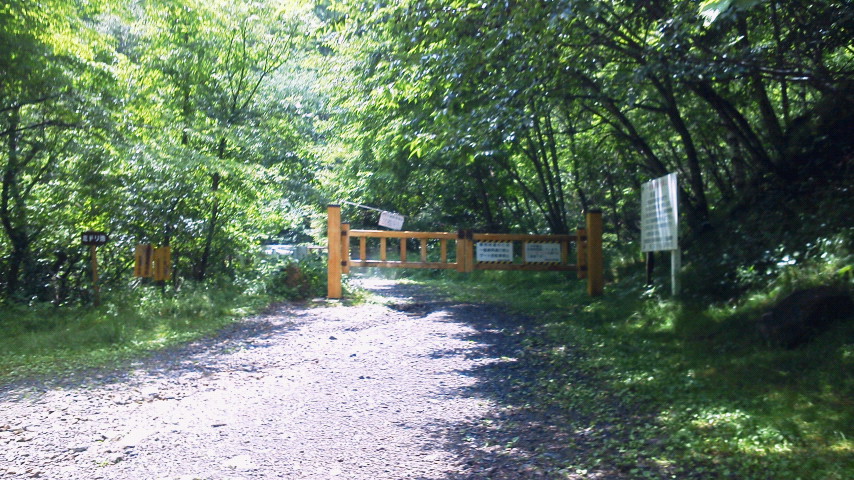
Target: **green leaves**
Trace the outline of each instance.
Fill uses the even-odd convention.
[[[58,303],[86,297],[77,238],[79,231],[96,227],[110,231],[114,242],[103,248],[102,279],[105,284],[123,283],[135,242],[172,243],[177,277],[187,277],[202,263],[210,263],[212,274],[236,274],[238,262],[228,260],[255,249],[260,238],[273,237],[296,222],[286,209],[297,209],[313,199],[315,150],[306,144],[319,140],[316,127],[323,99],[300,100],[315,93],[297,78],[306,45],[318,23],[309,2],[244,3],[179,0],[112,4],[51,1],[37,5],[27,1],[4,4],[1,10],[0,53],[0,164],[4,185],[0,215],[0,286],[5,296],[15,290],[37,299],[51,298]]]
[[[850,75],[839,59],[852,57],[838,35],[849,16],[835,2],[765,2],[754,0],[687,2],[400,2],[375,8],[356,1],[342,51],[353,56],[352,69],[362,84],[342,93],[351,117],[360,120],[359,140],[352,143],[372,150],[352,161],[376,160],[360,168],[385,172],[377,178],[408,171],[394,186],[399,210],[406,210],[406,198],[420,197],[420,182],[411,182],[412,175],[436,179],[466,204],[459,209],[474,217],[513,219],[500,227],[523,224],[532,229],[563,231],[578,220],[574,213],[594,205],[606,205],[621,239],[637,236],[636,192],[641,182],[676,170],[684,175],[681,197],[689,231],[700,231],[720,209],[746,192],[746,185],[774,176],[789,181],[786,170],[799,168],[784,132],[793,127],[794,119],[816,108],[815,97],[842,91]],[[471,179],[487,170],[471,170],[475,157],[488,167],[492,188],[486,189]],[[437,199],[436,203],[411,202],[411,208],[436,211],[454,208]],[[385,199],[385,183],[376,186],[374,197]],[[453,164],[454,178],[440,170]]]
[[[0,44],[9,46],[0,57],[0,72],[3,78],[0,96],[0,167],[2,171],[2,194],[0,198],[0,250],[4,255],[0,262],[0,281],[4,295],[22,298],[44,298],[51,280],[69,275],[69,269],[76,261],[76,255],[69,252],[68,243],[82,222],[83,209],[91,215],[89,227],[102,222],[98,212],[91,209],[88,197],[94,190],[93,186],[101,177],[99,171],[107,157],[116,151],[103,143],[112,133],[117,94],[116,77],[109,64],[114,58],[110,45],[81,18],[85,14],[98,14],[95,4],[86,9],[72,2],[52,2],[37,5],[24,0],[0,12],[0,19],[4,26],[0,34]]]
[[[705,0],[700,4],[699,11],[700,15],[705,19],[705,25],[709,26],[723,13],[730,9],[735,10],[746,10],[766,0]]]

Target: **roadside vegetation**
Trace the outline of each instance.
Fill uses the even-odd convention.
[[[757,334],[756,319],[792,290],[821,285],[853,291],[854,55],[851,46],[854,7],[841,1],[707,0],[699,2],[554,0],[521,2],[310,0],[241,2],[186,0],[18,0],[0,10],[0,380],[104,364],[207,334],[274,301],[323,296],[325,273],[319,256],[294,264],[256,255],[265,244],[324,244],[326,204],[345,201],[370,207],[344,209],[352,228],[377,228],[377,209],[402,214],[407,230],[558,234],[574,231],[586,209],[603,209],[608,280],[605,296],[591,301],[582,292],[582,283],[562,275],[418,274],[462,298],[506,303],[543,321],[528,350],[544,365],[540,388],[549,401],[588,412],[589,422],[617,430],[590,444],[591,460],[625,462],[628,474],[737,478],[854,478],[852,435],[852,322],[850,317],[791,351],[771,345]],[[659,258],[655,287],[643,287],[639,249],[641,184],[675,171],[679,180],[680,241],[685,251],[681,296],[669,298],[665,257]],[[172,279],[164,286],[133,276],[137,246],[170,246]],[[95,306],[89,250],[81,244],[82,231],[106,232],[111,240],[97,250],[101,306]],[[566,384],[563,372],[579,368],[609,390]],[[622,399],[637,422],[616,423],[627,412],[609,412],[599,395]]]
[[[705,235],[696,236],[684,252],[683,290],[678,297],[671,296],[668,259],[662,253],[652,285],[645,286],[645,271],[637,245],[612,242],[606,253],[608,283],[603,296],[592,300],[587,294],[585,281],[572,274],[480,271],[469,275],[441,272],[416,274],[411,278],[460,301],[499,303],[535,320],[536,329],[525,332],[526,346],[521,360],[535,363],[541,372],[536,384],[526,385],[542,403],[571,411],[578,422],[574,429],[598,432],[594,437],[583,437],[581,448],[590,453],[569,462],[566,473],[593,471],[598,465],[615,465],[632,478],[847,479],[854,475],[854,311],[840,312],[840,320],[795,348],[784,348],[763,337],[756,325],[761,316],[792,291],[822,285],[854,293],[854,233],[849,222],[851,207],[842,194],[844,183],[826,181],[797,193],[789,192],[784,202],[774,201],[783,193],[770,189],[737,217],[728,217]],[[816,197],[830,207],[819,225],[809,220]],[[778,210],[766,208],[773,202]]]
[[[97,307],[87,304],[58,307],[49,303],[36,303],[29,305],[10,303],[0,305],[0,384],[18,378],[36,375],[59,375],[77,369],[110,365],[179,343],[187,342],[211,334],[241,318],[261,312],[272,303],[284,301],[300,301],[324,295],[326,287],[325,260],[315,254],[299,261],[271,256],[259,258],[251,276],[208,283],[185,282],[177,287],[146,283],[104,292],[101,305]]]
[[[542,372],[534,385],[518,385],[518,379],[508,379],[511,385],[528,389],[543,403],[536,408],[556,406],[572,413],[575,432],[592,431],[596,435],[579,437],[585,455],[568,461],[565,473],[581,473],[602,466],[615,466],[632,478],[846,479],[854,476],[854,331],[852,315],[804,346],[790,350],[764,343],[754,323],[782,292],[800,286],[839,281],[839,275],[851,286],[851,250],[813,259],[803,268],[784,269],[764,288],[753,290],[737,301],[700,306],[695,301],[671,298],[667,284],[644,289],[642,268],[637,264],[624,270],[622,280],[609,285],[603,298],[589,299],[583,281],[558,273],[477,272],[470,277],[445,275],[415,279],[460,301],[500,303],[536,320],[537,328],[524,332],[526,347],[519,360],[536,364]]]

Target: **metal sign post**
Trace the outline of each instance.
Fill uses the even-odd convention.
[[[91,257],[92,279],[93,288],[94,296],[94,302],[93,302],[96,307],[100,305],[100,288],[98,284],[99,277],[98,276],[98,271],[97,256],[96,252],[97,246],[93,245],[90,247]]]

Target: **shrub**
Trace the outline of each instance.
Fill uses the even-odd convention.
[[[279,299],[294,300],[302,300],[324,295],[326,291],[327,271],[325,259],[318,255],[309,255],[298,261],[289,257],[269,257],[262,261],[258,270],[258,274],[267,294]]]

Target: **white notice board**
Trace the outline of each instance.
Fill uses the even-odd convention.
[[[678,250],[678,203],[677,175],[673,173],[642,184],[641,189],[641,248],[642,252]]]
[[[379,225],[394,230],[401,230],[404,222],[405,217],[399,214],[391,212],[386,211],[382,211],[380,217],[379,221]]]
[[[476,260],[479,262],[513,262],[513,246],[512,242],[476,242]]]
[[[525,261],[529,263],[561,263],[561,243],[527,243],[525,246]]]

